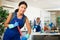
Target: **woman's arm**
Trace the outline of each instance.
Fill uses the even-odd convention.
[[[7,27],[8,27],[8,25],[12,17],[12,13],[9,13],[9,14],[6,21],[5,20],[4,26]]]
[[[28,18],[26,18],[26,26],[28,30],[28,34],[31,34],[31,28]]]

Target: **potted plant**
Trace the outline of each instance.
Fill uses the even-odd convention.
[[[4,25],[3,24],[6,19],[8,14],[8,10],[4,10],[3,7],[0,7],[0,35],[1,37],[4,31]]]

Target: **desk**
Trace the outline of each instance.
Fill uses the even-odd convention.
[[[44,33],[36,32],[32,32],[31,35],[60,35],[60,33]]]
[[[60,33],[44,33],[36,32],[32,32],[31,35],[32,36],[28,39],[33,40],[50,40],[48,39],[53,40],[58,40],[60,37]]]

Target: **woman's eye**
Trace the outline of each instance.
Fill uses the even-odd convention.
[[[20,7],[25,9],[27,8],[24,7]]]

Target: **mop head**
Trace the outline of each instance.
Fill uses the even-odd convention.
[[[22,39],[20,40],[26,40],[28,39],[24,36],[20,38]]]
[[[27,40],[28,39],[30,35],[29,34],[25,34],[27,35],[21,37],[21,40]]]

